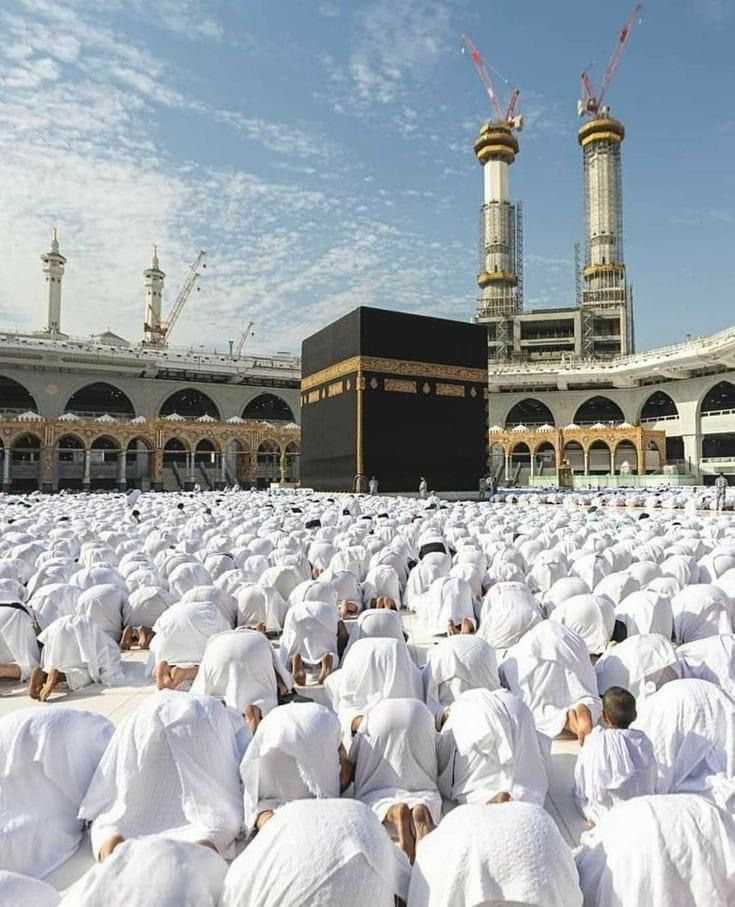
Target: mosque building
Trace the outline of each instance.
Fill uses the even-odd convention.
[[[109,331],[80,340],[62,332],[62,287],[66,260],[55,229],[49,251],[41,257],[47,297],[46,328],[35,334],[0,333],[0,478],[3,490],[120,489],[135,488],[169,490],[220,488],[232,484],[264,486],[273,481],[298,481],[300,451],[299,358],[288,354],[244,355],[235,349],[226,354],[168,347],[165,335],[172,321],[162,322],[161,303],[165,278],[155,249],[150,267],[145,271],[146,317],[143,341],[135,344]],[[199,274],[192,266],[174,307],[181,309]]]

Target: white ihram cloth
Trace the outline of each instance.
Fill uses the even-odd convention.
[[[155,635],[150,645],[151,657],[148,667],[152,668],[154,663],[165,661],[172,665],[199,664],[202,660],[208,639],[212,636],[230,629],[230,625],[213,602],[179,602],[167,609],[155,623],[153,627]]]
[[[297,703],[279,707],[270,712],[259,725],[240,766],[240,770],[244,791],[245,831],[252,832],[259,814],[267,810],[274,811],[293,800],[338,798],[340,794],[340,764],[338,754],[340,742],[340,728],[338,718],[328,709],[315,703]]]
[[[287,612],[288,606],[274,587],[251,583],[245,583],[240,586],[235,595],[237,603],[237,626],[253,627],[263,622],[269,630],[281,630]]]
[[[638,634],[660,634],[671,640],[673,635],[674,623],[671,603],[669,599],[649,589],[634,592],[626,597],[616,608],[616,618],[625,624],[628,637]]]
[[[283,668],[267,638],[258,632],[246,629],[224,631],[209,638],[197,675],[191,687],[192,693],[213,696],[224,701],[226,705],[241,713],[246,705],[258,706],[263,716],[276,707],[278,700],[276,670],[282,675],[288,689],[292,687],[291,675]]]
[[[441,730],[438,749],[440,790],[445,798],[461,803],[487,803],[500,792],[508,792],[513,801],[527,801],[543,805],[548,786],[545,766],[532,714],[520,698],[505,690],[474,689],[462,693],[450,708],[448,718]]]
[[[408,898],[408,907],[493,907],[505,904],[523,907],[582,907],[582,896],[571,852],[550,816],[537,804],[511,802],[490,807],[478,804],[458,806],[444,818],[438,828],[419,842]]]
[[[33,612],[40,627],[44,629],[58,617],[69,616],[76,612],[76,603],[82,591],[78,586],[60,582],[46,585],[39,588],[34,594],[28,603],[29,609]]]
[[[165,690],[147,697],[137,710],[119,725],[95,773],[79,811],[79,818],[92,822],[91,839],[94,854],[98,854],[102,842],[115,835],[127,838],[155,835],[190,841],[208,840],[223,854],[228,852],[242,825],[242,798],[238,768],[248,733],[242,717],[213,698]]]
[[[438,721],[443,711],[455,701],[460,694],[467,690],[474,689],[497,690],[500,685],[496,657],[493,648],[478,635],[453,635],[441,640],[439,644],[428,649],[426,664],[422,671],[425,704]]]
[[[363,638],[393,638],[405,643],[403,627],[400,615],[397,611],[390,609],[377,609],[373,608],[362,612],[356,620],[349,622],[350,638],[343,657],[347,655],[354,643]]]
[[[337,666],[339,659],[337,645],[337,637],[339,617],[336,603],[305,600],[290,607],[286,615],[280,643],[279,654],[284,665],[288,666],[292,657],[298,654],[307,664],[314,665],[318,664],[324,655],[331,654],[333,658],[333,667]]]
[[[731,613],[732,608],[729,597],[718,585],[702,584],[686,587],[672,599],[672,607],[674,618],[674,633],[676,641],[680,645],[710,636],[728,634],[733,632]]]
[[[77,615],[57,619],[39,635],[38,640],[44,647],[41,653],[41,666],[46,673],[55,668],[65,674],[68,687],[72,692],[94,682],[109,686],[121,682],[123,675],[119,646],[89,618]]]
[[[585,836],[576,858],[585,907],[629,907],[633,905],[659,905],[669,907],[697,907],[732,904],[735,887],[735,824],[730,816],[717,809],[701,797],[690,795],[638,797],[619,805],[603,817],[599,825]]]
[[[439,564],[425,559],[413,567],[409,575],[404,594],[404,605],[415,612],[417,600],[428,591],[434,581],[448,575],[450,564]]]
[[[697,678],[717,684],[727,693],[735,699],[735,635],[730,634],[709,637],[680,646],[676,651],[679,673],[682,678]]]
[[[612,637],[615,623],[615,613],[614,606],[608,598],[591,594],[586,594],[573,597],[559,604],[550,616],[551,620],[559,622],[574,632],[584,640],[590,654],[600,654],[605,650]]]
[[[0,719],[0,868],[42,878],[66,861],[77,849],[82,838],[83,826],[77,817],[80,804],[99,761],[113,733],[113,725],[104,716],[81,710],[54,706],[17,711]]]
[[[482,603],[480,614],[480,624],[478,635],[486,641],[499,653],[511,647],[532,627],[542,621],[542,615],[529,589],[522,582],[501,582],[489,589]]]
[[[461,625],[466,618],[475,627],[475,618],[470,584],[465,580],[455,577],[446,576],[435,580],[424,594],[414,599],[413,608],[422,620],[427,631],[433,635],[446,634],[449,621],[455,625]]]
[[[235,628],[237,619],[237,603],[235,597],[222,588],[211,584],[197,586],[185,592],[180,598],[180,602],[212,602],[218,609],[230,628]]]
[[[388,564],[378,564],[369,569],[361,589],[363,607],[368,607],[372,599],[378,597],[390,597],[395,603],[397,608],[401,605],[401,594],[400,579],[396,570]]]
[[[621,571],[607,575],[596,585],[593,591],[596,596],[605,596],[610,599],[617,608],[623,600],[635,592],[639,591],[639,585],[638,581],[626,573]]]
[[[651,695],[665,683],[677,679],[678,675],[676,651],[668,638],[658,634],[641,634],[630,637],[606,652],[595,665],[598,689],[601,696],[612,686],[618,686],[626,689],[639,701]]]
[[[33,669],[40,665],[40,650],[33,627],[32,617],[25,610],[0,604],[0,665],[18,665],[21,673],[20,680],[28,680]]]
[[[651,742],[642,731],[631,729],[603,728],[598,726],[586,737],[584,746],[579,752],[575,768],[575,782],[573,796],[582,814],[591,822],[597,824],[605,814],[617,804],[635,797],[654,794],[656,783],[656,761]]]
[[[44,882],[25,875],[0,870],[0,903],[20,907],[57,907],[60,902],[60,896],[56,889]]]
[[[166,591],[156,586],[147,586],[140,586],[132,592],[123,606],[123,622],[125,626],[152,628],[158,619],[173,603],[173,597]]]
[[[424,704],[414,699],[389,699],[378,703],[368,710],[353,741],[349,759],[355,766],[353,797],[370,806],[382,823],[392,805],[404,803],[410,808],[422,805],[428,809],[435,824],[440,823],[442,803],[437,784],[438,771],[436,746],[437,740],[433,717]]]
[[[585,705],[590,709],[593,725],[599,719],[602,705],[598,696],[596,677],[585,642],[572,631],[557,622],[544,620],[528,630],[516,645],[509,650],[507,658],[500,666],[500,674],[505,686],[522,699],[531,710],[538,730],[550,737],[560,734],[566,723],[568,710],[578,705]]]
[[[408,861],[400,850],[392,843],[383,826],[368,807],[356,800],[297,800],[281,808],[230,866],[224,885],[221,907],[343,907],[394,907],[395,896],[406,897],[410,872]]]
[[[60,907],[147,907],[151,905],[185,907],[217,907],[228,864],[210,848],[198,844],[159,838],[145,840],[133,840],[122,842],[104,862],[96,865],[66,894]]]
[[[77,601],[76,608],[76,613],[88,617],[115,641],[119,643],[122,634],[123,624],[123,609],[127,599],[127,593],[116,584],[101,584],[91,586],[83,590]]]
[[[633,727],[643,731],[652,741],[657,763],[656,794],[688,792],[700,793],[712,798],[719,805],[731,811],[735,801],[735,702],[717,686],[706,681],[695,679],[683,679],[670,682],[642,703]]]
[[[366,638],[357,641],[346,656],[340,669],[330,674],[325,683],[325,691],[334,711],[339,715],[345,740],[351,740],[351,723],[353,718],[382,699],[409,698],[423,700],[421,677],[405,643],[394,639],[376,638]]]

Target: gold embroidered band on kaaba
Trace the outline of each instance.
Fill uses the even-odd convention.
[[[349,374],[360,372],[374,372],[393,375],[471,382],[486,384],[488,377],[487,369],[475,369],[449,365],[363,356],[354,356],[303,378],[301,382],[301,390],[306,391],[328,382],[332,382]]]

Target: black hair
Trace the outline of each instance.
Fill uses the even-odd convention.
[[[637,716],[635,697],[627,690],[618,686],[609,687],[602,697],[603,713],[612,727],[620,729],[627,729]]]

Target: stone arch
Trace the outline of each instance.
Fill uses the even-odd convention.
[[[197,388],[191,387],[186,387],[178,390],[169,395],[160,406],[159,413],[161,417],[168,416],[175,413],[188,419],[196,419],[206,415],[220,422],[221,416],[219,408],[210,396]]]
[[[584,473],[585,467],[585,452],[580,442],[574,440],[570,440],[565,443],[562,453],[562,458],[566,460],[574,473]]]
[[[604,475],[612,474],[612,454],[610,446],[607,442],[601,439],[596,439],[590,443],[587,449],[588,465],[588,470],[589,474]]]
[[[287,443],[285,450],[286,465],[285,476],[287,482],[298,482],[300,475],[300,457],[301,453],[300,444],[295,441]]]
[[[586,399],[577,409],[573,421],[576,425],[589,425],[598,423],[607,424],[619,424],[625,421],[625,417],[621,408],[617,403],[608,397],[600,395],[596,395]]]
[[[0,411],[9,414],[16,414],[29,411],[38,412],[37,404],[34,396],[24,385],[16,380],[0,374]]]
[[[277,442],[271,439],[264,439],[259,445],[257,451],[257,482],[259,486],[263,487],[280,479],[280,458],[281,450]]]
[[[531,455],[531,451],[528,443],[522,441],[513,445],[510,453],[511,465],[513,469],[517,468],[519,466],[530,466]]]
[[[272,393],[264,393],[255,397],[246,404],[240,416],[244,419],[253,419],[277,423],[282,422],[295,422],[294,415],[288,403],[281,397]]]
[[[722,380],[713,385],[702,397],[700,403],[700,414],[703,416],[719,412],[735,410],[735,384],[727,380]]]
[[[547,424],[555,426],[555,418],[550,408],[542,401],[532,397],[528,397],[516,402],[509,410],[504,423],[506,429],[517,425],[536,426]]]
[[[533,452],[534,461],[537,466],[538,474],[544,474],[544,470],[555,470],[557,465],[557,451],[556,446],[550,441],[546,440],[538,443]]]
[[[83,417],[94,418],[103,415],[110,415],[127,419],[136,417],[135,407],[127,394],[119,388],[107,382],[100,381],[85,384],[78,388],[67,400],[64,411],[71,412]]]
[[[176,436],[172,436],[167,439],[163,447],[163,463],[164,467],[171,467],[174,463],[178,467],[183,468],[187,468],[188,457],[190,449],[186,441]]]
[[[130,439],[125,446],[125,479],[126,487],[139,488],[149,488],[151,480],[155,445],[152,440],[144,436],[137,436]]]
[[[638,461],[638,452],[634,443],[626,438],[618,442],[615,446],[613,457],[613,470],[615,474],[620,474],[625,462],[627,463],[631,474],[639,474],[641,471],[641,467]]]
[[[678,408],[673,398],[663,390],[658,390],[648,396],[641,406],[639,417],[639,421],[652,421],[664,418],[664,419],[679,418],[679,413]]]
[[[194,448],[194,453],[195,463],[204,462],[208,465],[214,465],[216,457],[219,452],[219,447],[214,441],[209,438],[201,438],[196,444]]]
[[[35,490],[39,488],[41,475],[42,439],[34,432],[26,430],[17,433],[12,439],[10,445],[9,475],[10,487],[20,491]]]
[[[224,447],[224,455],[226,464],[225,481],[229,484],[233,482],[240,484],[249,482],[254,478],[251,474],[251,448],[247,441],[239,438],[231,438]]]

